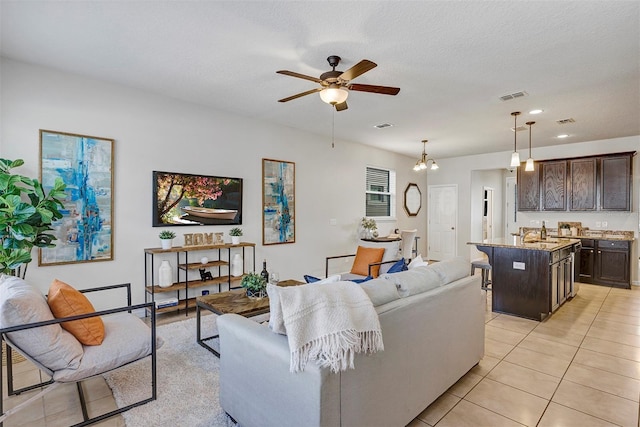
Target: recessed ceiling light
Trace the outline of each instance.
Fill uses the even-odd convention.
[[[570,136],[567,134],[561,134],[556,136],[558,137],[556,138],[566,138]]]
[[[392,127],[393,125],[394,124],[386,123],[381,123],[383,124],[378,124],[373,126],[378,129],[383,129],[388,127]]]
[[[530,114],[534,115],[542,113],[544,111],[541,109],[536,109],[529,111],[529,115]]]

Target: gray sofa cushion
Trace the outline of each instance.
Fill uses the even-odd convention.
[[[429,268],[438,274],[443,284],[447,284],[463,278],[470,275],[470,263],[464,257],[455,257],[453,259],[442,261],[429,265]]]
[[[367,294],[375,307],[396,300],[400,298],[395,283],[389,280],[382,278],[377,278],[361,283],[360,285]]]
[[[382,278],[390,281],[396,285],[400,297],[406,297],[431,290],[443,284],[442,280],[439,275],[428,266],[421,266],[410,270],[391,274],[385,274],[381,276]]]

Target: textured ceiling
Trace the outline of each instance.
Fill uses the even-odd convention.
[[[640,1],[338,1],[256,1],[0,1],[2,56],[139,88],[257,119],[301,129],[331,138],[333,110],[315,94],[280,104],[276,100],[316,87],[314,82],[276,74],[281,68],[317,77],[330,68],[325,58],[336,54],[343,58],[338,70],[345,70],[365,57],[379,65],[353,82],[401,87],[397,97],[352,91],[348,99],[349,109],[335,114],[335,136],[417,157],[422,148],[419,140],[428,139],[427,152],[435,158],[513,150],[512,111],[523,111],[518,124],[534,119],[533,143],[535,147],[636,135],[640,134]],[[499,96],[525,90],[529,96],[505,102]],[[527,132],[520,132],[518,148],[526,156]],[[571,117],[577,122],[560,126],[554,121]],[[388,122],[395,126],[378,131],[373,125]],[[525,113],[536,107],[545,110],[535,117]],[[562,132],[571,135],[563,141],[555,137]]]

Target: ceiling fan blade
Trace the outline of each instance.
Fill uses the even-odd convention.
[[[289,97],[278,100],[278,102],[285,102],[305,96],[314,93],[318,92],[322,90],[322,88],[316,88],[311,90],[293,95]]]
[[[318,78],[298,73],[286,70],[278,70],[277,73],[290,76],[308,80],[318,83],[322,83],[322,80],[318,79]]]
[[[360,84],[351,84],[347,86],[349,90],[358,91],[368,92],[381,94],[394,95],[398,95],[400,88],[383,86]]]
[[[343,102],[339,104],[335,104],[336,111],[342,111],[348,109],[348,107],[346,101]]]
[[[349,69],[342,73],[339,77],[341,80],[348,81],[352,80],[377,66],[377,64],[371,61],[365,59],[361,61]]]

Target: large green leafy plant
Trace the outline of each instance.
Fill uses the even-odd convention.
[[[54,231],[51,226],[53,221],[62,218],[62,214],[59,208],[63,207],[62,200],[66,199],[65,184],[61,179],[57,178],[52,189],[46,195],[40,182],[36,179],[12,173],[11,169],[24,165],[23,159],[12,160],[0,159],[0,240],[2,244],[0,255],[0,273],[11,274],[19,273],[23,264],[22,277],[26,271],[26,265],[32,260],[31,253],[33,247],[54,247],[55,236],[49,232]]]

